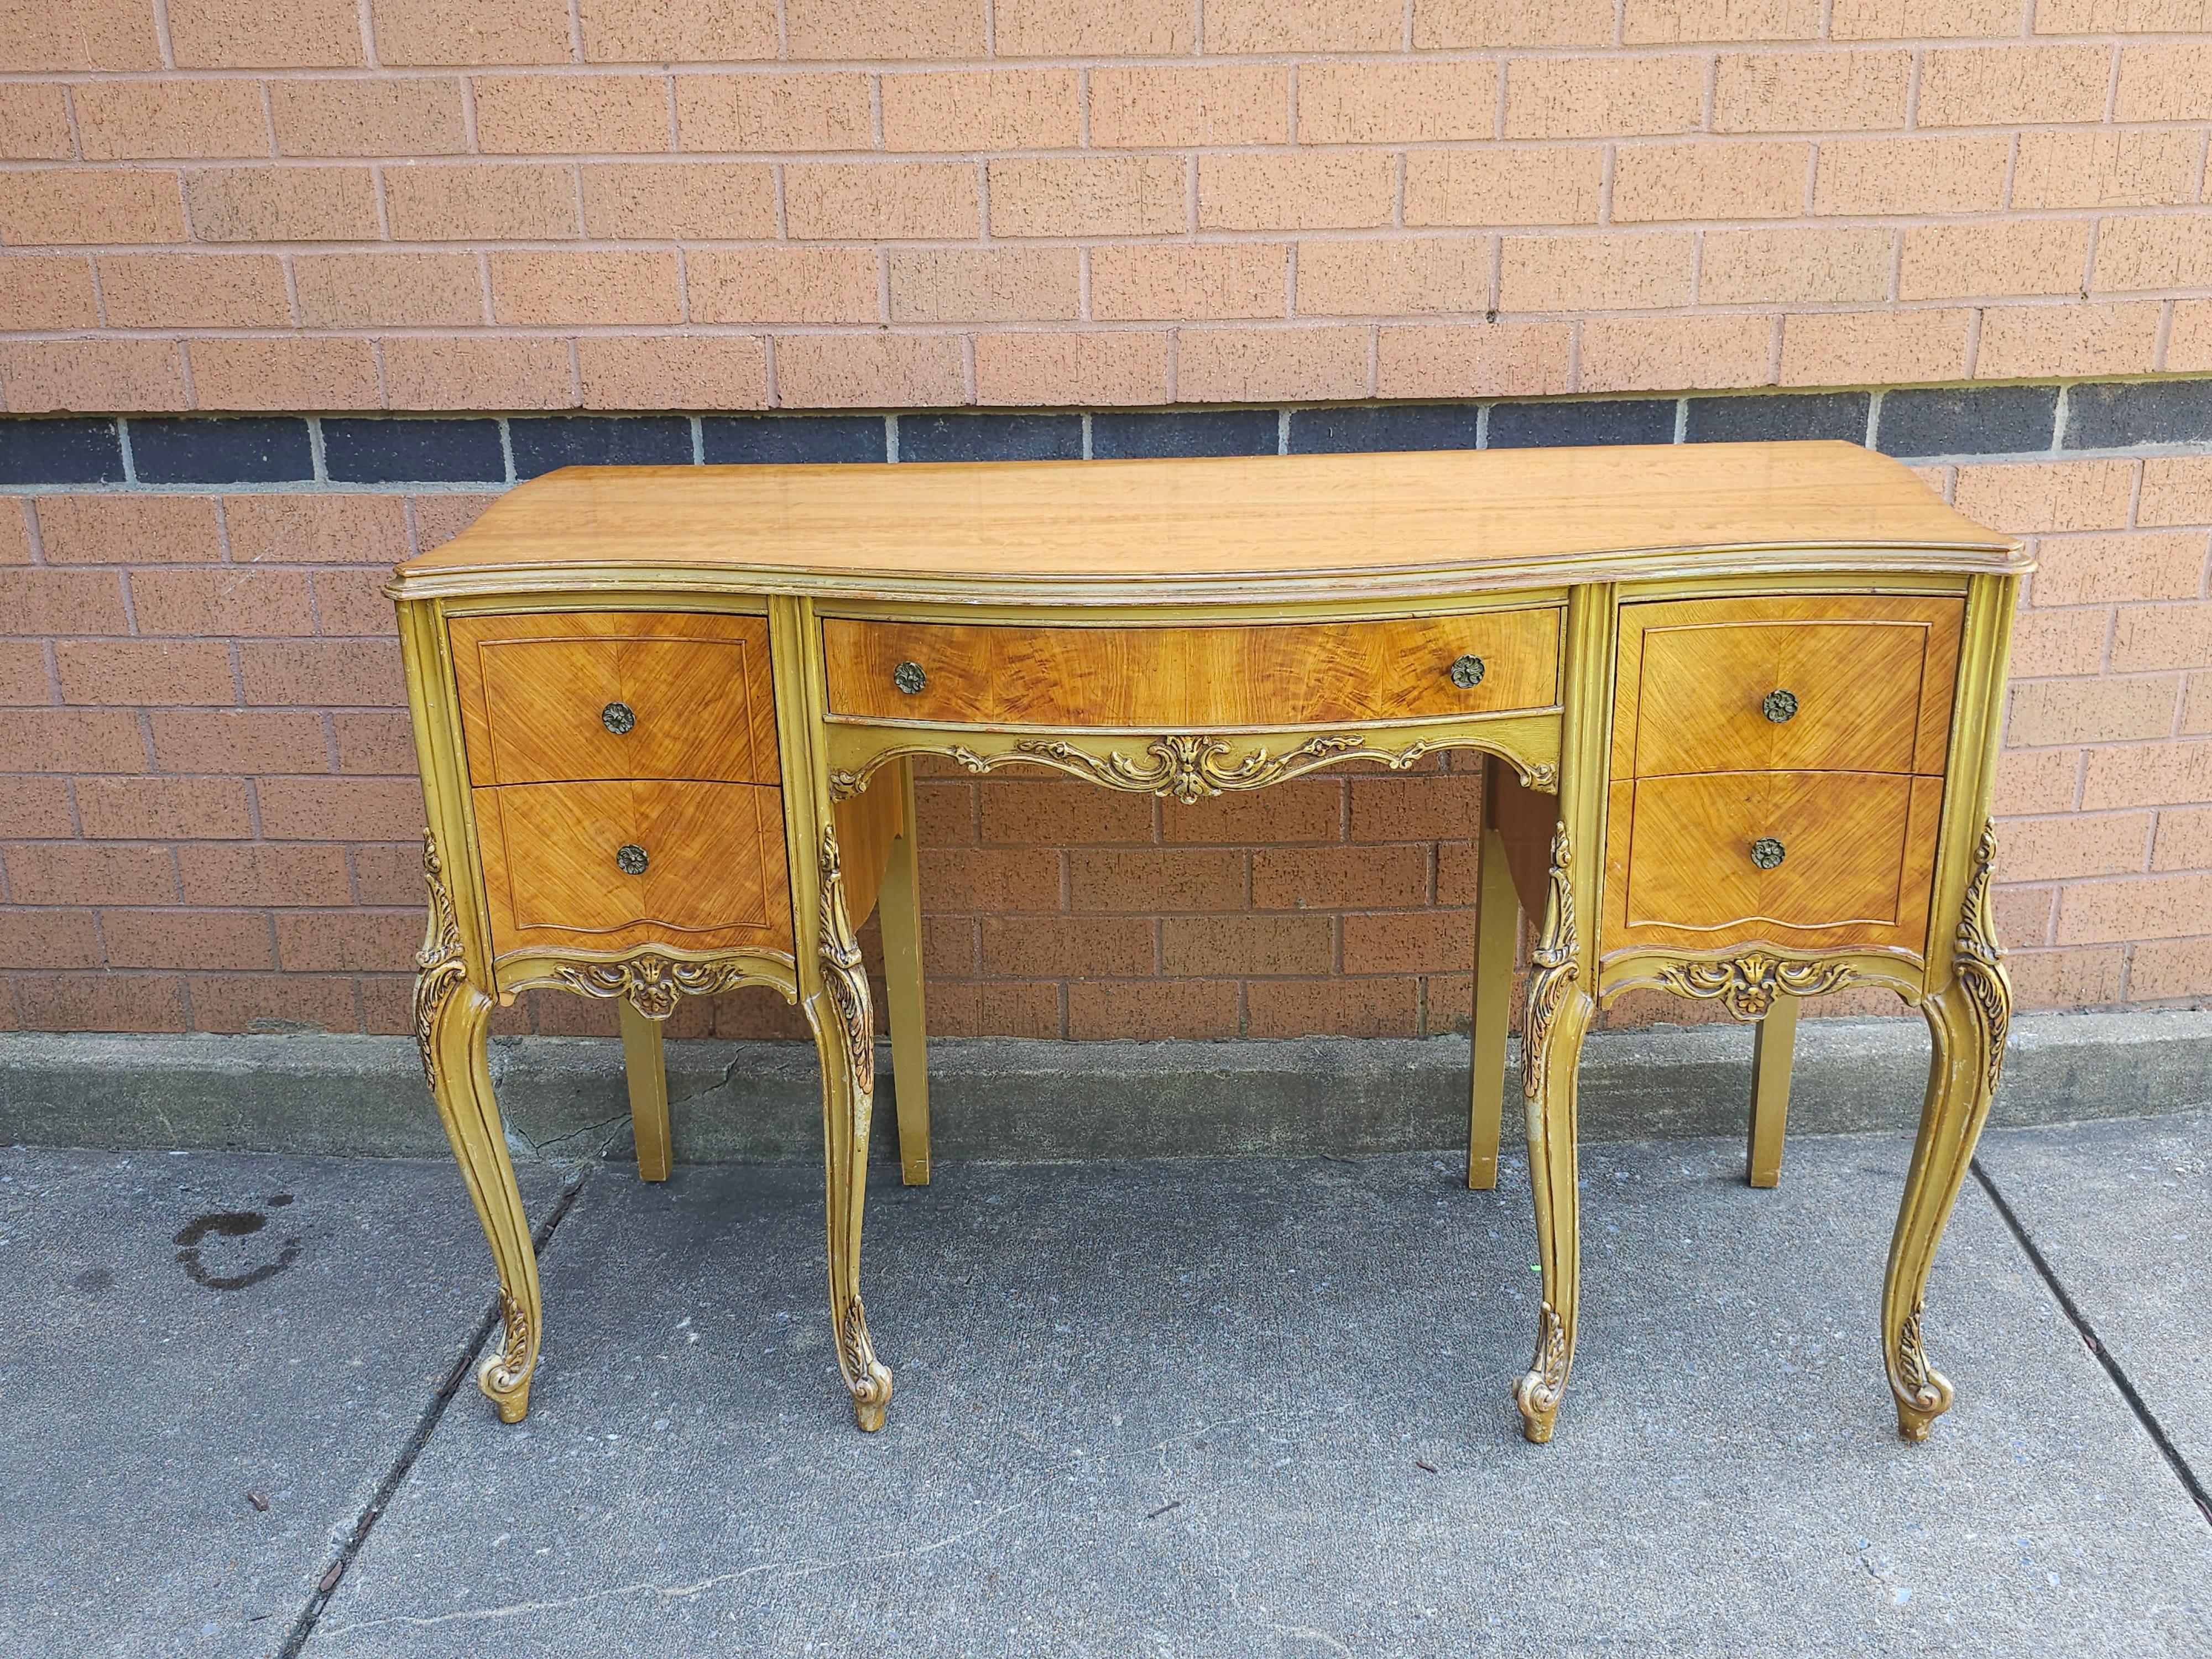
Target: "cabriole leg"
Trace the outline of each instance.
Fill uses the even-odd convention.
[[[1793,1051],[1802,999],[1779,993],[1756,1028],[1752,1079],[1752,1100],[1747,1149],[1747,1183],[1753,1188],[1772,1188],[1778,1184],[1789,1101]]]
[[[639,1012],[626,997],[617,1004],[638,1170],[641,1180],[655,1182],[668,1180],[672,1170],[672,1148],[661,1023]]]
[[[1485,829],[1480,838],[1476,964],[1474,972],[1468,1184],[1471,1189],[1489,1190],[1496,1186],[1511,988],[1520,913],[1518,899],[1507,865],[1504,842],[1495,829]]]
[[[1534,1356],[1514,1392],[1528,1440],[1542,1444],[1551,1438],[1571,1363],[1578,1293],[1578,1209],[1576,1104],[1580,1047],[1592,1013],[1593,1003],[1579,984],[1568,831],[1563,823],[1554,836],[1547,910],[1542,935],[1535,950],[1524,1033],[1522,1068],[1536,1231],[1543,1291]]]
[[[1929,1086],[1888,1261],[1882,1308],[1884,1354],[1902,1436],[1915,1441],[1927,1439],[1933,1421],[1954,1401],[1954,1385],[1929,1364],[1920,1329],[1924,1293],[1939,1242],[1966,1174],[2000,1079],[2012,1000],[1990,921],[1988,890],[1994,855],[1994,831],[1984,826],[1956,934],[1953,984],[1922,1004],[1933,1039]]]
[[[504,1334],[499,1352],[483,1362],[477,1383],[507,1423],[520,1422],[526,1413],[542,1331],[539,1286],[532,1243],[489,1071],[486,1040],[494,1001],[472,985],[457,978],[434,984],[429,969],[418,987],[418,1030],[428,1079],[466,1186],[491,1249],[499,1279]]]
[[[822,990],[806,1004],[823,1072],[829,1273],[832,1317],[839,1362],[861,1429],[872,1432],[883,1427],[892,1389],[891,1373],[876,1359],[860,1294],[859,1275],[874,1071],[872,1012],[869,988],[845,908],[835,833],[825,825],[822,838],[819,954]]]

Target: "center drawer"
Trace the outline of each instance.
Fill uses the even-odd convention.
[[[829,711],[833,718],[969,724],[1213,732],[1422,719],[1552,707],[1557,702],[1562,611],[1552,605],[1474,614],[1332,623],[1152,628],[937,623],[828,619],[823,623]]]
[[[471,781],[476,786],[628,778],[653,778],[773,784],[779,779],[767,625],[763,617],[723,614],[605,611],[465,616],[453,620],[450,633]]]

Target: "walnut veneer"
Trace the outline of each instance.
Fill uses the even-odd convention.
[[[902,1171],[916,1185],[931,1172],[911,758],[938,756],[978,773],[1029,765],[1185,803],[1334,766],[1404,769],[1443,748],[1486,756],[1474,963],[1468,1185],[1493,1184],[1520,916],[1537,922],[1520,1062],[1543,1287],[1534,1359],[1514,1389],[1529,1438],[1550,1437],[1573,1354],[1579,1277],[1574,1113],[1578,1048],[1597,1006],[1634,987],[1711,1000],[1759,1026],[1747,1159],[1753,1185],[1777,1180],[1798,1000],[1852,983],[1889,988],[1923,1009],[1935,1040],[1930,1079],[1885,1284],[1879,1340],[1901,1430],[1920,1438],[1953,1397],[1919,1334],[1927,1273],[1999,1076],[2010,1000],[1989,916],[1990,772],[2021,549],[1955,514],[1899,465],[1840,443],[1115,463],[568,470],[526,483],[393,582],[429,817],[424,860],[432,903],[415,1006],[425,1069],[499,1268],[505,1338],[478,1377],[507,1421],[524,1414],[544,1327],[535,1262],[484,1058],[489,1011],[533,985],[619,1000],[641,1173],[665,1178],[673,1156],[659,1026],[680,997],[759,984],[805,1009],[823,1066],[830,1317],[841,1369],[862,1427],[880,1426],[891,1391],[859,1296],[877,1021],[854,929],[881,915]]]

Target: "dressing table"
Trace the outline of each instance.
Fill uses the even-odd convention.
[[[492,1010],[534,986],[617,1000],[641,1176],[665,1179],[671,1156],[659,1025],[680,998],[759,985],[804,1009],[823,1073],[830,1322],[860,1426],[879,1428],[892,1391],[860,1301],[860,1243],[878,1021],[854,929],[880,911],[901,1165],[909,1184],[930,1178],[912,763],[926,756],[978,773],[1030,766],[1186,803],[1331,767],[1403,770],[1446,748],[1486,757],[1475,960],[1468,1183],[1494,1182],[1515,945],[1523,913],[1535,927],[1521,1067],[1543,1289],[1533,1358],[1514,1389],[1528,1439],[1550,1438],[1574,1353],[1577,1293],[1576,1070],[1594,1012],[1634,988],[1711,1000],[1759,1027],[1748,1157],[1754,1186],[1777,1179],[1798,1000],[1846,986],[1886,987],[1922,1009],[1934,1037],[1930,1079],[1887,1267],[1879,1338],[1902,1432],[1921,1439],[1953,1397],[1920,1339],[1929,1267],[1999,1079],[2010,1000],[1990,921],[1990,787],[2021,547],[1958,515],[1899,464],[1841,442],[1050,463],[566,469],[521,485],[455,539],[401,567],[392,584],[426,802],[429,918],[414,1006],[424,1070],[495,1259],[505,1332],[478,1380],[507,1422],[523,1418],[544,1328],[538,1272],[485,1058]]]

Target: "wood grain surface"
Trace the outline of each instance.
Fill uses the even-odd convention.
[[[471,781],[478,785],[623,778],[661,778],[775,784],[778,768],[766,623],[760,617],[611,610],[463,616],[450,623],[450,634]],[[631,709],[635,723],[625,734],[609,730],[602,713],[617,702]]]
[[[788,950],[793,934],[780,790],[748,785],[654,781],[616,781],[507,786],[471,790],[482,848],[495,957],[524,949],[565,946],[599,952],[659,941],[690,951],[750,945]],[[643,848],[649,861],[642,875],[626,874],[617,863],[616,854],[626,843]]]
[[[1927,596],[1779,595],[1632,604],[1622,606],[1615,701],[1613,769],[1616,776],[1781,769],[1938,774],[1943,767],[1964,600]],[[1762,703],[1775,690],[1795,697],[1796,713],[1780,723],[1767,718]]]
[[[1015,725],[1209,731],[1364,722],[1546,708],[1557,703],[1561,611],[1553,606],[1465,615],[1331,623],[1188,628],[1030,627],[826,619],[823,627],[832,717]],[[1480,682],[1463,689],[1449,677],[1453,662],[1465,654],[1482,659]],[[927,676],[918,694],[901,691],[893,671],[911,661]]]
[[[1812,948],[1899,947],[1918,954],[1924,945],[1942,780],[1864,773],[1771,771],[1616,781],[1610,788],[1606,951],[1668,944],[1700,951],[1751,939]],[[1764,836],[1780,842],[1785,852],[1778,866],[1763,870],[1751,857],[1752,843]]]
[[[1038,463],[562,469],[525,483],[495,502],[463,534],[403,566],[396,593],[441,591],[440,574],[596,568],[574,580],[606,580],[624,566],[790,573],[797,590],[823,591],[854,576],[873,579],[847,588],[879,599],[930,589],[930,578],[1017,591],[1108,589],[1156,604],[1207,577],[1248,579],[1250,587],[1216,582],[1213,595],[1266,589],[1274,577],[1429,571],[1457,573],[1442,588],[1630,576],[1669,553],[1720,548],[1757,549],[1773,568],[1818,562],[1818,550],[1849,550],[1857,569],[1882,566],[1878,550],[1916,550],[1895,568],[2026,569],[2019,544],[1959,515],[1899,463],[1844,442],[1797,442]]]

